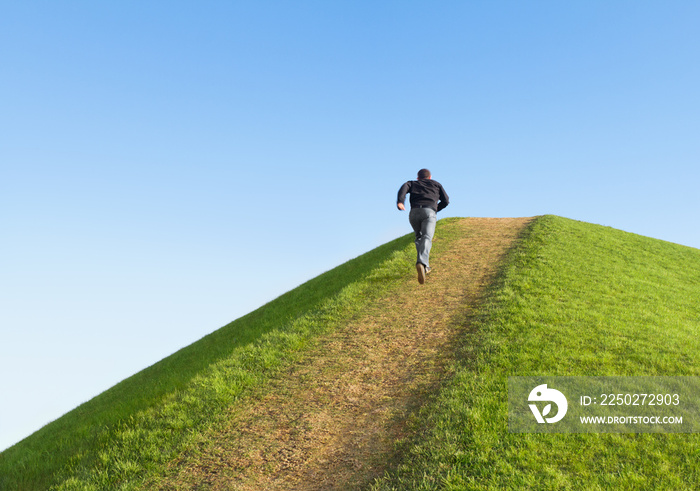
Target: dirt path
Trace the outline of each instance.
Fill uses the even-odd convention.
[[[231,416],[229,427],[202,450],[202,454],[187,461],[178,462],[179,474],[159,489],[266,490],[342,490],[362,488],[382,474],[395,458],[394,441],[406,437],[406,418],[422,404],[444,375],[444,365],[456,336],[464,329],[486,286],[496,272],[500,260],[530,220],[526,218],[468,218],[445,225],[456,229],[459,239],[440,242],[441,225],[437,231],[431,263],[433,269],[425,285],[419,285],[414,278],[376,302],[344,328],[322,337],[311,347],[307,356],[274,382],[268,395],[245,405],[245,409]]]

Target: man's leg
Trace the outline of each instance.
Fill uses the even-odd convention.
[[[426,217],[421,224],[421,238],[418,240],[417,249],[418,262],[421,262],[426,268],[430,268],[429,257],[432,245],[432,241],[436,227],[436,212],[428,207],[427,209],[421,209],[426,211]]]
[[[417,253],[417,264],[422,264],[426,267],[429,267],[429,256],[432,245],[432,240],[436,226],[436,212],[429,208],[416,208],[411,210],[409,216],[409,220],[414,230],[416,238],[415,242]]]

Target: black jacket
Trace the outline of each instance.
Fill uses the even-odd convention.
[[[448,206],[449,202],[449,197],[440,183],[431,179],[421,179],[414,181],[408,181],[402,185],[398,192],[397,203],[404,203],[406,194],[410,193],[410,203],[411,207],[422,206],[427,206],[438,212]]]

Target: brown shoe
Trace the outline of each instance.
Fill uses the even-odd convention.
[[[421,263],[417,263],[416,266],[417,271],[418,275],[418,281],[420,284],[424,284],[425,280],[426,271],[425,266]]]

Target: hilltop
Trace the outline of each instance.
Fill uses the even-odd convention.
[[[434,248],[434,270],[424,286],[414,279],[412,235],[403,236],[318,277],[128,379],[0,454],[0,489],[347,489],[353,487],[388,489],[608,488],[693,487],[698,484],[698,438],[694,435],[525,435],[508,433],[505,409],[507,375],[699,375],[700,251],[604,227],[551,216],[528,219],[446,219],[439,221]]]

